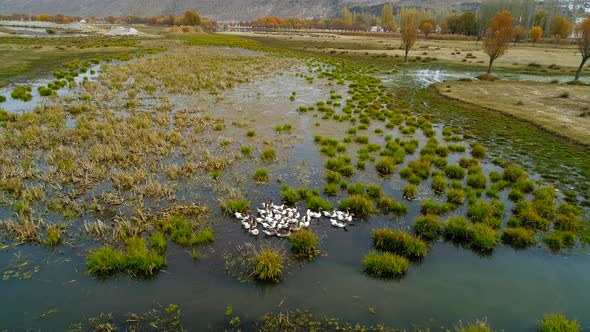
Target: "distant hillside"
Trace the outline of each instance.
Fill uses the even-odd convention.
[[[154,16],[166,14],[180,14],[189,9],[195,9],[203,16],[217,20],[252,20],[259,17],[273,15],[283,17],[298,17],[305,18],[325,16],[336,16],[345,5],[355,10],[380,10],[384,2],[383,0],[0,0],[0,13],[6,14],[19,13],[41,14],[40,13],[61,14],[77,16],[123,16],[127,15],[142,16]],[[386,2],[399,6],[441,7],[446,8],[451,6],[459,9],[467,3],[473,4],[474,0],[398,0]]]

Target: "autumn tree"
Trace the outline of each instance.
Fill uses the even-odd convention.
[[[550,31],[551,35],[558,39],[569,36],[572,32],[572,23],[566,18],[562,16],[556,16],[551,22],[550,27]]]
[[[487,73],[490,74],[491,72],[493,61],[503,55],[507,50],[509,48],[512,37],[512,17],[511,13],[507,11],[497,13],[490,21],[489,26],[486,30],[483,48],[490,58]]]
[[[381,14],[381,26],[384,27],[389,27],[393,26],[393,9],[390,4],[385,4],[382,9]]]
[[[535,42],[541,38],[543,38],[542,37],[544,33],[543,29],[539,26],[533,26],[529,32],[529,35],[530,39],[533,43],[533,48],[535,43]]]
[[[342,10],[342,19],[347,27],[351,27],[353,25],[354,19],[353,15],[348,8],[349,7],[344,7]]]
[[[512,35],[514,41],[514,45],[522,40],[526,35],[526,31],[525,27],[521,25],[518,25],[513,28]]]
[[[586,62],[590,57],[590,16],[588,16],[576,26],[577,42],[578,47],[582,57],[582,60],[578,69],[575,75],[576,82],[579,78]]]
[[[401,26],[400,30],[402,43],[405,49],[405,53],[404,62],[408,63],[407,62],[408,53],[409,51],[415,43],[417,38],[417,18],[416,11],[412,9],[402,8],[400,13],[401,15]]]
[[[196,26],[200,25],[201,21],[201,19],[198,13],[193,10],[187,10],[184,15],[183,23],[186,25],[195,26]]]
[[[421,32],[424,34],[426,39],[428,39],[428,35],[433,32],[434,32],[434,28],[432,23],[427,21],[422,24],[420,28]]]

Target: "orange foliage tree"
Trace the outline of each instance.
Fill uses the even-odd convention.
[[[428,35],[433,32],[434,32],[434,27],[432,23],[427,21],[422,24],[420,28],[421,32],[424,34],[426,39],[428,39]]]
[[[533,48],[535,43],[535,42],[541,38],[543,38],[542,37],[544,33],[543,29],[539,26],[533,26],[529,32],[529,36],[533,43]]]
[[[578,69],[575,75],[575,80],[578,80],[581,73],[586,62],[590,57],[590,16],[588,16],[576,26],[577,40],[577,44],[581,54],[582,60]]]
[[[521,40],[526,36],[526,31],[525,27],[521,25],[518,25],[513,28],[513,30],[512,34],[514,41],[514,45]]]
[[[183,23],[186,25],[195,26],[197,26],[201,24],[201,19],[198,13],[193,10],[187,10],[184,15]]]
[[[568,37],[572,32],[572,23],[566,18],[562,16],[556,16],[552,21],[550,25],[550,31],[551,35],[555,37],[558,40],[562,38],[563,37]]]
[[[512,37],[512,14],[508,11],[504,11],[496,14],[494,17],[490,19],[490,24],[486,31],[483,48],[490,58],[487,73],[490,74],[491,72],[493,61],[503,55],[507,50],[509,48]]]
[[[417,38],[417,34],[416,11],[411,9],[403,8],[401,10],[401,26],[400,30],[402,43],[405,49],[405,53],[404,62],[407,62],[408,53],[411,48],[415,43]]]

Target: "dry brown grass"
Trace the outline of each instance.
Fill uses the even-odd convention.
[[[445,96],[508,114],[537,125],[549,131],[582,144],[590,146],[590,116],[581,116],[590,101],[590,87],[584,86],[562,85],[530,82],[486,81],[452,81],[441,83],[436,85],[437,90]]]

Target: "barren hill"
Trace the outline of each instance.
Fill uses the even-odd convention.
[[[189,9],[195,9],[203,16],[218,20],[252,20],[259,17],[271,15],[283,17],[300,17],[305,18],[337,15],[343,7],[347,5],[355,10],[367,10],[374,11],[380,8],[385,1],[381,0],[0,0],[0,14],[23,13],[37,14],[45,13],[81,16],[124,16],[128,15],[141,16],[153,16],[165,14],[180,14]],[[387,2],[397,6],[439,7],[444,8],[451,6],[460,7],[462,3],[472,3],[476,0],[397,0]]]

